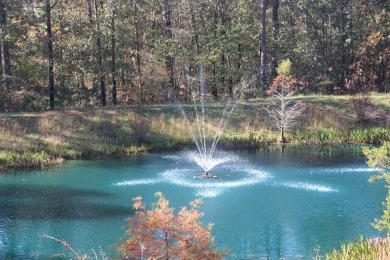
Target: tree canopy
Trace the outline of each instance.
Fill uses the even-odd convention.
[[[0,111],[39,110],[59,108],[166,102],[171,100],[173,94],[176,99],[185,101],[200,81],[206,81],[208,97],[218,100],[232,96],[241,79],[251,77],[255,78],[252,88],[258,90],[261,95],[274,80],[278,61],[289,59],[292,63],[291,76],[305,82],[307,87],[299,91],[306,93],[342,94],[369,91],[389,92],[390,16],[388,1],[309,0],[289,1],[271,0],[267,1],[221,0],[194,1],[186,0],[71,0],[0,0]],[[199,79],[201,68],[205,70],[204,79]]]

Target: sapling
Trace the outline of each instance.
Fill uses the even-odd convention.
[[[305,108],[305,106],[302,102],[294,100],[293,96],[296,92],[300,82],[294,78],[288,75],[290,71],[291,63],[288,59],[281,63],[278,67],[278,75],[275,79],[270,87],[268,88],[266,93],[273,98],[270,105],[266,109],[270,118],[271,122],[277,127],[280,133],[280,142],[285,144],[286,140],[285,135],[285,131],[298,123],[299,116],[301,115]]]

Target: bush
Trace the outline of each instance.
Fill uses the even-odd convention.
[[[218,259],[222,259],[222,253],[213,248],[213,239],[211,235],[211,224],[204,228],[199,220],[202,215],[198,208],[202,200],[195,200],[190,203],[190,210],[184,207],[175,215],[166,198],[160,192],[156,193],[157,201],[154,205],[152,210],[148,210],[143,202],[141,197],[134,198],[134,208],[136,212],[135,216],[129,219],[130,226],[128,232],[130,236],[120,250],[125,254],[124,259]]]
[[[351,103],[355,113],[356,113],[356,123],[359,124],[364,124],[368,123],[369,118],[367,114],[371,113],[374,107],[373,103],[369,95],[360,95],[359,96],[351,97],[350,99],[350,103]]]

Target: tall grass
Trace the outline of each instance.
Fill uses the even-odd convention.
[[[349,130],[347,129],[344,130],[340,129],[312,129],[314,130],[306,129],[302,130],[297,130],[291,138],[293,142],[298,143],[321,144],[338,144],[342,143],[361,144],[380,144],[386,141],[390,140],[390,128],[384,128],[374,127],[376,128],[354,129]]]
[[[4,152],[0,152],[0,170],[5,170],[17,168],[35,168],[48,166],[54,164],[60,163],[62,160],[59,158],[55,158],[44,151],[38,152],[25,151],[20,153],[18,152],[8,152],[2,151]]]
[[[346,243],[341,245],[340,249],[334,250],[330,253],[326,255],[326,260],[355,260],[359,259],[370,260],[386,260],[390,259],[390,237],[382,238],[368,239],[368,240],[361,237],[358,241],[351,243]]]

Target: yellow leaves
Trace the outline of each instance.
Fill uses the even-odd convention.
[[[137,211],[145,209],[145,207],[142,201],[142,197],[140,196],[133,198],[134,203],[133,204],[133,208]]]
[[[366,42],[368,46],[374,46],[378,44],[382,39],[383,41],[383,36],[382,32],[378,31],[376,32],[374,32],[370,35],[368,37]]]
[[[156,209],[162,209],[166,210],[165,209],[169,208],[169,201],[165,198],[161,192],[157,192],[155,195],[158,199],[158,200],[154,205],[153,203],[153,208]]]
[[[282,62],[278,65],[277,70],[278,75],[282,76],[286,76],[290,75],[291,71],[292,63],[287,57],[287,59],[280,61]]]
[[[373,148],[363,147],[363,153],[367,158],[367,164],[372,168],[379,168],[383,169],[390,168],[390,144],[389,142],[385,142],[381,147],[377,148]]]
[[[190,206],[194,209],[196,209],[204,202],[200,199],[195,199],[195,200],[190,202]]]

